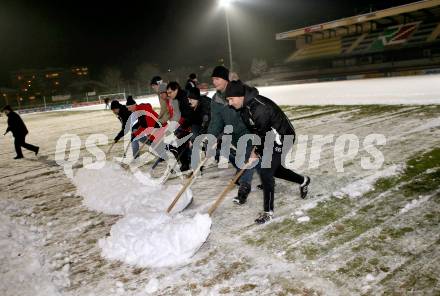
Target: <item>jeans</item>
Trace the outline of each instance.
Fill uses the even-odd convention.
[[[145,143],[146,142],[148,138],[145,136],[138,139],[134,140],[133,140],[131,144],[132,146],[133,157],[137,157],[139,152],[139,142]]]
[[[238,182],[240,185],[245,183],[251,185],[253,177],[256,167],[255,167],[251,169],[246,169],[242,175],[239,179]],[[240,169],[236,164],[236,157],[237,157],[235,149],[231,149],[231,151],[228,157],[230,162],[237,170],[237,174],[240,170]],[[252,150],[253,148],[251,144],[247,145],[246,150],[245,161],[248,161]],[[216,155],[217,153],[216,158],[220,156],[220,150],[217,150]]]

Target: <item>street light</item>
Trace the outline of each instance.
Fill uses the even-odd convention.
[[[226,21],[227,31],[228,44],[229,54],[229,66],[231,73],[233,70],[232,51],[231,45],[230,28],[229,22],[228,9],[233,1],[234,0],[220,0],[219,4],[221,8],[223,8],[225,12]]]

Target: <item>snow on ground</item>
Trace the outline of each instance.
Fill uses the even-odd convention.
[[[39,295],[43,296],[50,295],[60,295],[55,285],[54,280],[47,272],[48,267],[44,265],[45,258],[43,258],[38,249],[41,243],[39,235],[29,229],[25,226],[12,221],[10,217],[0,213],[0,288],[2,296],[29,295]]]
[[[203,244],[206,240],[210,232],[211,220],[208,214],[201,215],[199,214],[193,217],[188,217],[181,215],[174,217],[170,217],[162,212],[150,212],[149,214],[139,215],[130,215],[117,222],[112,228],[110,232],[110,237],[100,240],[99,244],[103,251],[103,256],[113,260],[120,260],[134,266],[143,267],[152,267],[177,266],[187,262]]]
[[[139,214],[153,210],[165,212],[182,186],[176,185],[161,185],[146,174],[141,179],[135,178],[131,172],[122,168],[120,164],[110,162],[106,162],[104,167],[100,169],[92,169],[82,168],[75,172],[72,182],[76,186],[78,195],[84,197],[84,205],[90,209],[112,215],[118,215]],[[192,193],[189,188],[181,197],[173,209],[172,213],[177,213],[186,208],[192,199]]]
[[[364,104],[368,105],[375,104],[440,104],[440,88],[437,86],[440,80],[440,74],[435,75],[419,76],[397,77],[341,81],[299,84],[276,86],[272,86],[258,87],[261,94],[273,100],[280,105],[355,105]],[[156,95],[147,95],[135,99],[139,103],[150,103],[155,107],[159,107],[159,103]],[[94,105],[54,111],[57,112],[68,110],[82,111],[87,110],[104,110],[105,104]],[[209,91],[207,96],[212,97],[215,91]]]
[[[430,75],[428,76],[399,77],[356,80],[302,84],[279,86],[263,87],[259,88],[261,94],[270,98],[274,98],[279,105],[327,105],[331,104],[342,105],[373,104],[440,104],[440,88],[434,86],[438,84],[440,80],[440,75]]]
[[[28,277],[27,283],[39,283],[64,295],[241,295],[320,295],[403,294],[436,295],[440,290],[440,234],[438,230],[440,213],[437,157],[435,153],[410,165],[405,162],[440,146],[440,106],[407,105],[403,106],[298,106],[285,108],[299,135],[355,134],[362,139],[370,133],[383,133],[388,143],[380,148],[386,161],[379,171],[361,169],[361,158],[369,155],[361,144],[359,155],[345,165],[344,173],[337,173],[334,163],[334,146],[329,144],[323,147],[320,167],[308,168],[308,159],[297,169],[313,177],[309,199],[300,200],[297,186],[276,180],[275,220],[267,226],[254,226],[253,221],[262,208],[262,192],[253,189],[246,204],[240,207],[230,202],[237,189],[232,191],[212,217],[209,237],[197,252],[178,266],[159,267],[140,267],[120,261],[143,262],[150,266],[152,258],[164,263],[172,250],[146,254],[144,247],[172,236],[161,237],[160,227],[169,227],[172,223],[153,226],[152,221],[188,219],[206,211],[234,174],[234,169],[207,169],[191,188],[193,202],[181,215],[171,218],[155,211],[143,211],[150,191],[130,191],[134,181],[127,175],[111,168],[89,173],[79,170],[76,176],[83,178],[77,187],[54,161],[55,144],[61,134],[76,133],[82,140],[81,157],[91,155],[84,147],[85,140],[91,133],[103,133],[112,139],[121,125],[109,111],[59,112],[28,115],[24,118],[30,130],[29,142],[42,145],[41,155],[38,160],[26,151],[24,160],[13,161],[13,140],[7,136],[2,143],[0,181],[0,222],[15,234],[28,233],[38,229],[39,239],[31,245],[4,235],[8,230],[0,230],[1,242],[10,247],[1,250],[1,285],[9,287],[10,295],[39,295],[31,285],[17,285],[14,278],[26,274],[23,270],[24,262],[13,259],[8,250],[22,247],[30,258],[38,258],[40,272]],[[403,175],[401,183],[385,182],[366,193],[365,184],[373,185],[379,173],[385,179]],[[333,192],[342,192],[344,188],[351,188],[361,196],[355,198],[330,198]],[[160,193],[179,188],[182,180],[174,179],[168,182]],[[85,199],[92,198],[97,201],[104,196],[110,198],[95,208],[85,205]],[[112,156],[122,156],[122,144],[112,150]],[[382,173],[397,167],[403,169],[392,171],[398,175]],[[416,170],[410,178],[404,178],[408,170]],[[118,201],[119,189],[128,192]],[[94,185],[84,191],[80,184]],[[110,205],[114,212],[102,213]],[[173,228],[167,233],[184,232]],[[103,248],[107,254],[112,260],[102,256]],[[196,225],[209,226],[208,220]],[[164,168],[162,163],[157,169],[159,174]],[[260,184],[256,176],[253,186]],[[310,136],[306,146],[310,149]],[[148,219],[157,214],[158,219]],[[179,245],[173,242],[165,246]],[[45,295],[57,295],[50,291]],[[116,181],[109,183],[107,177]]]
[[[374,190],[374,183],[379,179],[393,176],[397,174],[403,170],[403,167],[400,165],[394,165],[382,170],[381,170],[367,177],[353,182],[340,189],[340,190],[333,193],[334,196],[338,198],[343,198],[347,196],[351,198],[356,198],[360,197],[369,191]]]
[[[144,175],[142,180],[135,178],[132,173],[124,169],[118,164],[107,161],[101,169],[80,168],[75,174],[72,181],[77,188],[77,194],[84,197],[83,204],[90,209],[112,215],[124,215],[125,217],[112,226],[109,237],[99,241],[103,256],[113,260],[120,260],[129,264],[142,267],[159,267],[183,264],[196,252],[207,238],[210,232],[211,220],[208,215],[197,215],[191,218],[180,215],[172,217],[165,212],[182,186],[177,185],[162,185],[152,179],[148,175]],[[192,194],[190,188],[181,197],[170,214],[178,213],[185,209],[192,200]]]

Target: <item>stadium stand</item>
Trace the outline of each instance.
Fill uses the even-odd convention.
[[[259,80],[261,81],[276,80],[292,81],[303,80],[323,81],[355,78],[376,77],[430,73],[440,72],[440,0],[425,0],[404,5],[303,28],[277,34],[276,40],[292,42],[294,50],[282,64],[278,64]]]

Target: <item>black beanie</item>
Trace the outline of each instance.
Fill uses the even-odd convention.
[[[136,105],[136,103],[132,96],[129,96],[127,97],[126,106]]]
[[[219,66],[215,67],[211,76],[212,77],[216,77],[221,78],[227,81],[229,81],[229,70],[223,66]]]
[[[245,87],[241,81],[231,81],[227,86],[225,92],[226,97],[244,97],[245,95]]]
[[[159,76],[154,76],[151,80],[150,85],[159,85],[159,84],[162,80],[163,79]]]
[[[11,111],[12,112],[13,111],[11,106],[9,105],[7,105],[2,108],[2,112],[3,112],[7,110],[7,111]]]
[[[200,90],[196,87],[189,89],[188,92],[188,98],[196,100],[200,100]]]
[[[118,102],[120,101],[114,100],[111,102],[110,109],[112,110],[116,109],[120,109],[122,105]]]

